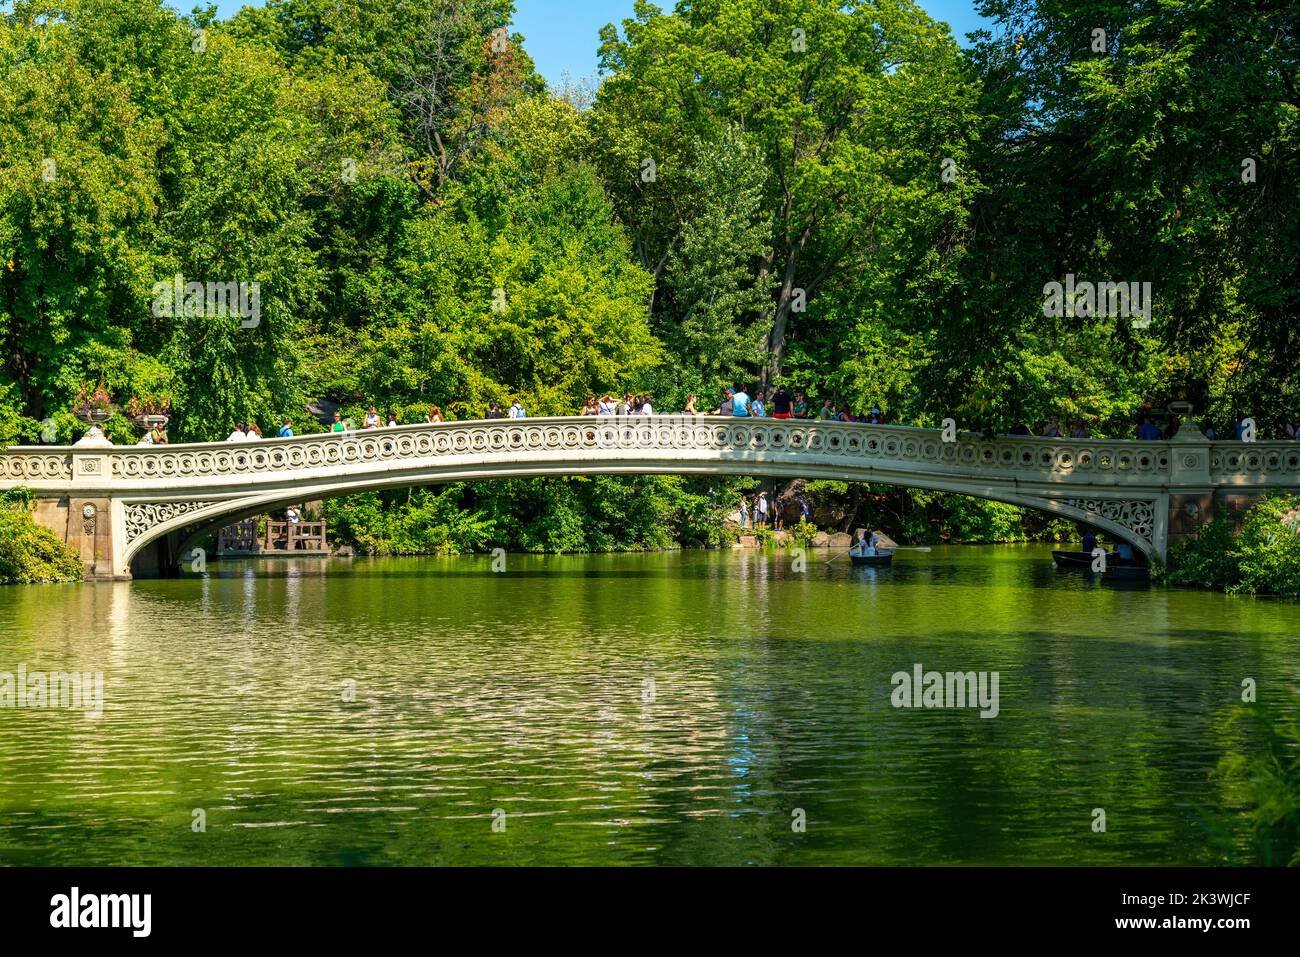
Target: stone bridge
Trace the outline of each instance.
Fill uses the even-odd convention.
[[[604,474],[738,475],[871,482],[963,494],[1034,508],[1093,526],[1126,540],[1150,557],[1163,559],[1170,541],[1194,531],[1219,508],[1235,509],[1272,488],[1300,488],[1300,442],[1210,442],[1188,422],[1174,440],[1152,442],[959,435],[947,442],[940,430],[814,421],[656,415],[645,417],[576,417],[454,422],[236,443],[121,446],[86,440],[69,447],[13,447],[0,454],[0,490],[24,486],[37,496],[36,518],[81,551],[88,579],[117,579],[174,573],[192,545],[219,526],[292,503],[377,489],[494,478]]]

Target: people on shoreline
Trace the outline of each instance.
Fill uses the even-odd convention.
[[[767,526],[768,512],[768,503],[765,491],[761,491],[755,503],[755,524],[757,528],[763,528]]]

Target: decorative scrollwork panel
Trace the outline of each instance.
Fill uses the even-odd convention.
[[[157,526],[183,515],[208,507],[213,502],[159,502],[155,503],[133,503],[125,505],[125,524],[126,540],[128,544]]]

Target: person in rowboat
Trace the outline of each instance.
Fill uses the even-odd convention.
[[[860,533],[858,538],[850,548],[849,554],[854,557],[872,557],[878,555],[877,543],[880,537],[873,531],[868,539],[865,534]]]

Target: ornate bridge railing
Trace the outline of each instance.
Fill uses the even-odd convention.
[[[998,475],[1040,480],[1080,479],[1084,484],[1157,484],[1172,473],[1171,443],[1002,437],[988,440],[965,433],[946,443],[938,430],[813,421],[708,417],[652,416],[478,421],[405,426],[250,442],[79,448],[16,447],[0,456],[0,480],[31,482],[101,481],[112,485],[276,474],[294,470],[470,455],[507,455],[511,453],[631,451],[723,455],[776,455],[836,460],[868,460],[879,468],[895,461],[906,468],[929,465],[970,475]],[[1284,475],[1300,472],[1300,443],[1260,443],[1248,449],[1235,442],[1230,450],[1216,445],[1211,467],[1217,478]],[[94,460],[93,467],[74,469],[74,459]]]

